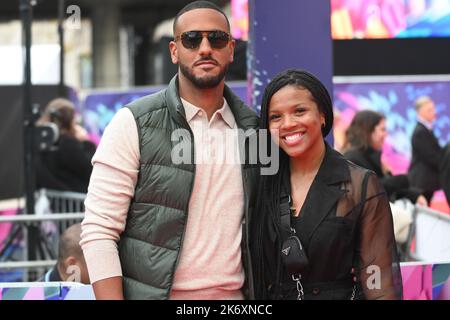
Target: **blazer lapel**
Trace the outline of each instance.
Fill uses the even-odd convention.
[[[305,246],[307,248],[309,247],[309,243],[317,228],[327,216],[345,191],[340,189],[340,184],[330,185],[316,179],[311,186],[305,208],[305,213],[302,230],[304,230],[304,235],[303,239],[306,239]]]
[[[326,142],[326,154],[317,174],[311,186],[302,210],[305,214],[303,220],[301,229],[303,233],[302,239],[307,240],[304,244],[307,249],[311,239],[318,227],[331,211],[345,191],[341,189],[341,182],[350,180],[350,173],[347,162],[343,156],[332,148]]]

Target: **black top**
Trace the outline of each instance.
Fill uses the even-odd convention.
[[[394,234],[392,216],[387,196],[376,175],[345,160],[343,156],[327,145],[326,153],[318,172],[309,190],[298,218],[292,218],[292,224],[306,251],[309,261],[309,267],[302,273],[302,282],[305,293],[305,299],[350,299],[354,287],[351,271],[354,267],[358,278],[357,287],[357,299],[397,299],[402,297],[402,284]],[[262,244],[263,266],[263,282],[268,293],[259,292],[260,297],[268,297],[272,299],[297,299],[296,284],[286,272],[281,262],[279,228],[274,217],[264,217]],[[378,273],[381,281],[376,288],[370,288],[371,282],[369,278],[374,272]],[[363,177],[368,174],[365,200],[361,198]],[[286,176],[285,187],[290,191],[290,178]]]
[[[86,193],[88,186],[90,177],[92,170],[91,160],[96,148],[93,143],[86,141],[81,142],[75,138],[66,134],[62,134],[57,144],[54,149],[47,151],[40,152],[37,159],[37,164],[36,168],[37,174],[36,184],[37,188],[46,188],[55,190],[70,191]]]
[[[405,197],[415,203],[418,197],[423,192],[420,189],[411,187],[407,175],[396,175],[394,176],[389,172],[385,174],[382,169],[381,156],[381,151],[377,151],[371,147],[366,150],[353,148],[344,153],[345,158],[362,167],[374,171],[385,189],[390,200],[394,201]]]

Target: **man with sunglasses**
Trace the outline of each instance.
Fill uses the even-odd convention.
[[[234,46],[227,17],[218,7],[208,1],[196,1],[188,5],[179,12],[174,21],[174,38],[169,47],[173,63],[179,64],[179,71],[164,91],[136,100],[118,112],[106,129],[93,160],[93,170],[86,202],[86,215],[83,222],[82,245],[94,291],[97,299],[242,299],[253,297],[252,278],[248,248],[248,223],[252,208],[257,175],[256,167],[237,163],[205,163],[196,161],[203,150],[223,151],[239,158],[237,139],[230,145],[221,140],[210,140],[211,132],[248,132],[257,127],[257,116],[223,83],[228,66],[233,60]],[[178,143],[188,147],[186,152],[195,159],[194,163],[177,163],[173,162],[174,148]],[[184,131],[175,141],[173,132]]]

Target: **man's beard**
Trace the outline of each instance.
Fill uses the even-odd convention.
[[[228,68],[228,64],[227,63],[221,71],[220,71],[218,75],[214,76],[209,76],[200,78],[195,76],[192,71],[191,71],[187,65],[180,63],[179,64],[180,70],[183,75],[196,87],[200,89],[208,89],[217,87],[224,78],[227,72]]]

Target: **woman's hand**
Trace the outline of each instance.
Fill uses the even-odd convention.
[[[416,204],[418,205],[427,207],[428,206],[428,202],[424,196],[423,195],[419,195],[419,196],[416,200]]]
[[[73,128],[73,130],[75,138],[79,140],[80,141],[85,141],[89,139],[87,131],[81,126],[77,124],[75,124]]]

